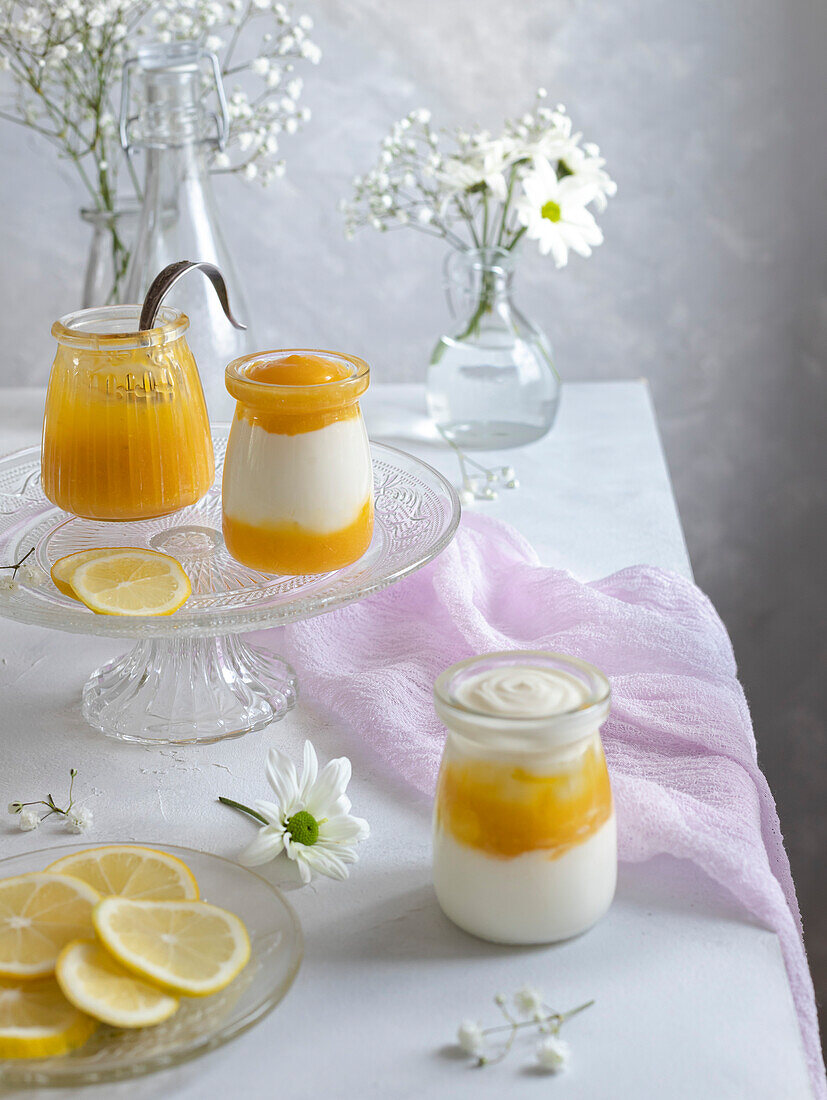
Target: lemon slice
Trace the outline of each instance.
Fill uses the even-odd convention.
[[[190,581],[180,564],[170,556],[140,549],[133,549],[113,552],[90,560],[78,566],[71,575],[71,585],[77,597],[92,610],[100,614],[128,616],[170,615],[181,607],[191,595]]]
[[[174,1014],[178,1007],[178,1000],[137,977],[121,966],[97,941],[79,941],[68,944],[62,951],[57,961],[56,972],[57,981],[67,1000],[82,1012],[114,1027],[131,1028],[151,1026],[162,1022]]]
[[[82,1045],[96,1029],[97,1023],[67,1001],[54,978],[27,981],[0,978],[0,1058],[14,1059],[47,1057],[61,1055]]]
[[[47,872],[35,872],[0,880],[0,977],[23,978],[38,978],[52,973],[59,953],[69,941],[93,934],[92,909],[100,899],[99,894],[86,883],[68,876]]]
[[[81,564],[99,557],[124,550],[129,548],[98,548],[73,553],[60,558],[52,565],[50,573],[52,581],[61,593],[73,599],[78,599],[70,583],[72,574]]]
[[[200,901],[137,901],[116,897],[102,899],[94,909],[93,919],[99,938],[108,951],[129,970],[170,992],[190,996],[206,996],[226,987],[246,965],[250,954],[250,942],[244,923],[232,913]]]
[[[189,868],[179,859],[162,851],[131,845],[111,845],[89,849],[68,855],[49,865],[48,871],[70,875],[87,883],[102,896],[117,895],[134,899],[157,900],[197,899],[199,895],[198,883]]]

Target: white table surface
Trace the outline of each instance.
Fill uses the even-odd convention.
[[[440,912],[430,886],[429,801],[391,778],[355,736],[322,719],[303,701],[283,723],[225,744],[162,750],[111,743],[85,725],[79,713],[80,688],[93,668],[125,646],[0,621],[0,711],[3,715],[0,803],[62,792],[70,765],[78,769],[77,787],[96,816],[91,840],[171,841],[233,857],[251,836],[252,824],[214,801],[221,792],[246,800],[267,795],[262,768],[267,747],[275,743],[298,758],[304,737],[311,737],[324,758],[346,752],[354,763],[353,811],[369,819],[373,832],[348,883],[320,880],[289,893],[306,933],[306,958],[295,985],[283,1004],[251,1031],[202,1059],[143,1079],[71,1092],[98,1100],[241,1097],[482,1100],[501,1096],[691,1100],[794,1100],[811,1096],[800,1036],[776,935],[752,922],[732,899],[691,865],[664,857],[642,865],[621,864],[617,897],[606,919],[581,938],[552,947],[515,949],[488,945],[457,930]],[[534,543],[544,560],[588,579],[643,561],[691,574],[645,381],[566,385],[558,423],[549,437],[530,447],[491,460],[515,465],[523,487],[482,508],[512,523]],[[575,1060],[565,1077],[550,1080],[533,1072],[530,1042],[496,1067],[474,1070],[451,1047],[457,1024],[465,1016],[498,1023],[493,994],[513,991],[526,981],[539,985],[562,1011],[592,997],[597,1004],[565,1027]],[[371,434],[413,451],[455,478],[454,458],[430,439],[420,387],[375,386],[365,406]],[[0,389],[0,452],[38,441],[43,392]],[[5,855],[75,840],[55,825],[25,835],[0,818],[0,845]],[[263,873],[284,884],[282,865],[270,864]],[[24,1095],[63,1096],[62,1090]]]

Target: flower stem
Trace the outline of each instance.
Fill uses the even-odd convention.
[[[219,796],[218,801],[223,804],[240,811],[252,817],[265,825],[270,824],[263,816],[253,809],[239,802],[224,796]]]
[[[30,550],[17,562],[6,566],[0,566],[0,569],[12,569],[13,571],[12,575],[15,580],[17,573],[20,568],[35,551],[35,547],[33,545]]]
[[[595,1004],[595,1000],[592,999],[562,1014],[558,1014],[561,1024],[571,1018],[575,1015],[587,1009]]]

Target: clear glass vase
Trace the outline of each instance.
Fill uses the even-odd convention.
[[[229,122],[217,58],[193,42],[145,46],[125,66],[121,121],[121,140],[128,154],[143,149],[146,163],[142,206],[122,297],[127,302],[141,302],[152,280],[168,264],[182,259],[215,263],[225,278],[233,313],[248,326],[246,332],[231,327],[213,290],[206,280],[184,280],[170,293],[169,302],[190,317],[191,347],[198,363],[211,420],[226,420],[232,417],[233,403],[224,387],[224,369],[230,361],[254,350],[255,341],[244,293],[222,231],[207,166],[211,152],[225,143]],[[208,77],[219,109],[218,115],[208,111]],[[139,111],[133,118],[129,113],[133,94]]]
[[[124,203],[116,210],[85,208],[80,210],[81,219],[93,229],[84,277],[82,300],[82,309],[120,303],[131,250],[134,242],[140,208],[139,203]]]
[[[561,384],[553,362],[551,346],[545,334],[517,309],[512,301],[513,253],[496,247],[449,253],[445,265],[445,284],[449,307],[458,325],[439,339],[431,356],[427,378],[427,398],[430,415],[447,440],[463,450],[496,450],[515,447],[540,439],[551,428],[557,412]]]

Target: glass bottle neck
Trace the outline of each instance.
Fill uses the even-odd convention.
[[[459,319],[470,318],[476,327],[486,315],[507,313],[511,306],[511,297],[513,278],[513,268],[510,254],[500,249],[481,249],[450,254],[446,262],[447,289],[453,313]]]
[[[137,93],[139,103],[137,144],[146,148],[171,148],[211,141],[209,126],[210,117],[204,109],[204,76],[201,70],[197,50],[181,48],[150,52],[140,58]]]

